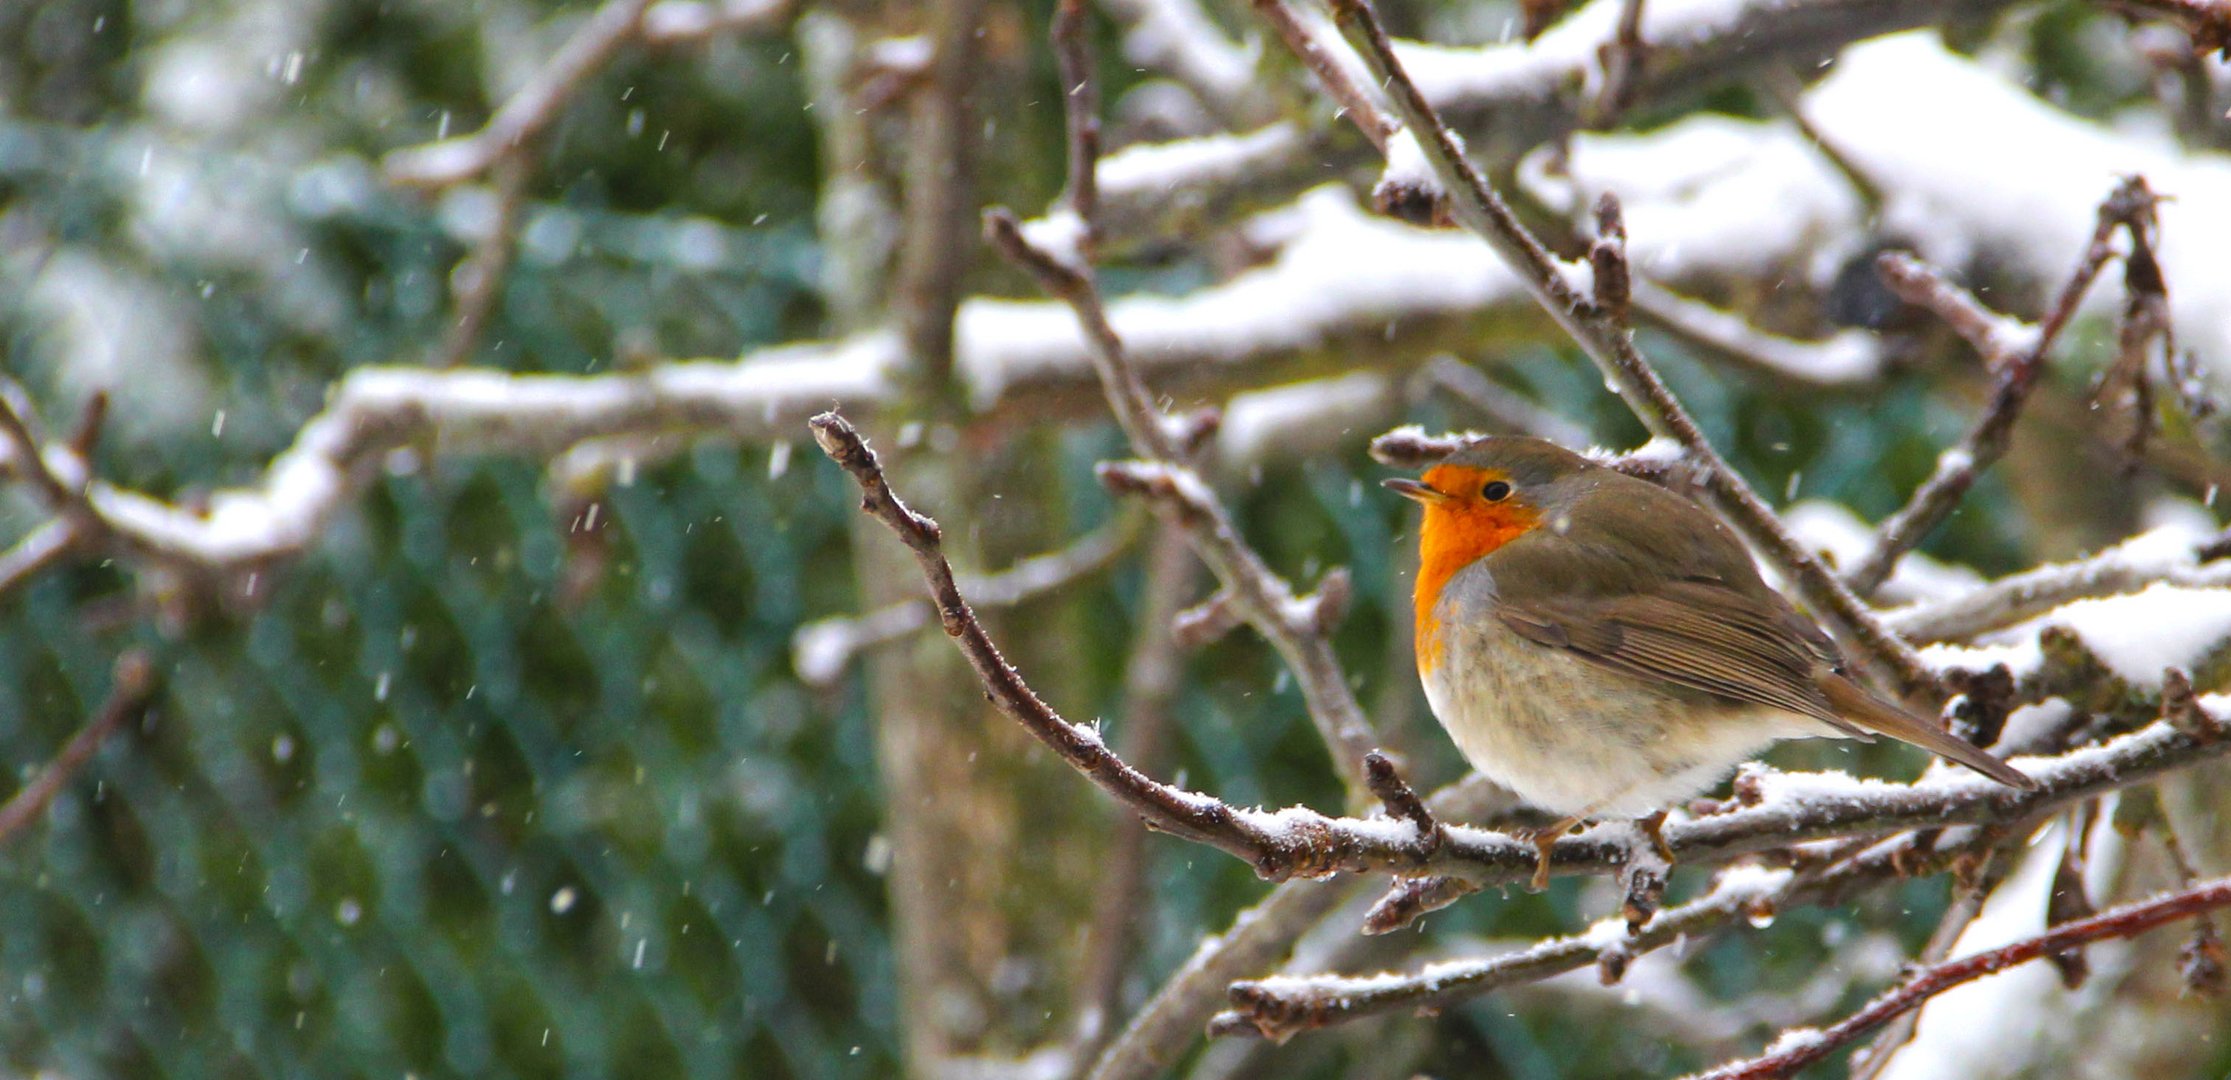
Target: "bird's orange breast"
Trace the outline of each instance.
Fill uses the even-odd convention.
[[[1439,663],[1441,655],[1440,625],[1434,609],[1447,582],[1466,566],[1535,528],[1540,523],[1539,511],[1519,503],[1475,502],[1427,506],[1420,532],[1420,562],[1414,595],[1416,651],[1420,673],[1426,673]]]

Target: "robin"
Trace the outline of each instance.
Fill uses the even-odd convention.
[[[1637,819],[1652,832],[1665,807],[1702,791],[1769,744],[1786,739],[1885,735],[1916,745],[2013,787],[2034,788],[2032,779],[1858,684],[1828,636],[1762,580],[1746,549],[1717,517],[1671,491],[1600,465],[1541,438],[1490,437],[1471,442],[1416,479],[1387,479],[1386,486],[1424,506],[1414,603],[1417,667],[1433,710],[1471,766],[1562,821],[1534,836],[1543,854],[1534,885],[1546,886],[1549,844],[1589,817]]]

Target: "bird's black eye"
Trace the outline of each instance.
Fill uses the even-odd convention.
[[[1512,491],[1512,485],[1503,481],[1498,480],[1487,483],[1481,491],[1482,497],[1488,501],[1495,502],[1500,501],[1508,497]]]

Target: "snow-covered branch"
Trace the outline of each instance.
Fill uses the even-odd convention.
[[[1709,88],[1794,63],[1807,67],[1857,41],[1952,18],[1983,18],[2008,6],[2008,0],[1962,0],[1951,7],[1903,0],[1652,0],[1641,13],[1639,37],[1650,44],[1649,63],[1627,92],[1630,108],[1673,105]],[[1605,81],[1602,45],[1617,38],[1625,0],[1595,0],[1534,41],[1456,48],[1404,40],[1397,51],[1434,107],[1488,160],[1502,162],[1576,131]],[[1365,165],[1368,149],[1338,146],[1283,120],[1245,132],[1133,147],[1101,163],[1103,223],[1111,250],[1195,230],[1287,199],[1320,181],[1326,168]]]

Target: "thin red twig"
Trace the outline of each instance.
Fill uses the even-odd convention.
[[[1815,1035],[1786,1039],[1781,1049],[1752,1059],[1726,1064],[1697,1076],[1696,1080],[1762,1080],[1789,1076],[1828,1057],[1860,1036],[1948,990],[2014,966],[2101,940],[2132,937],[2162,925],[2231,905],[2231,878],[2220,878],[2191,888],[2124,906],[2060,926],[2031,938],[1926,968],[1875,999],[1859,1011]]]

